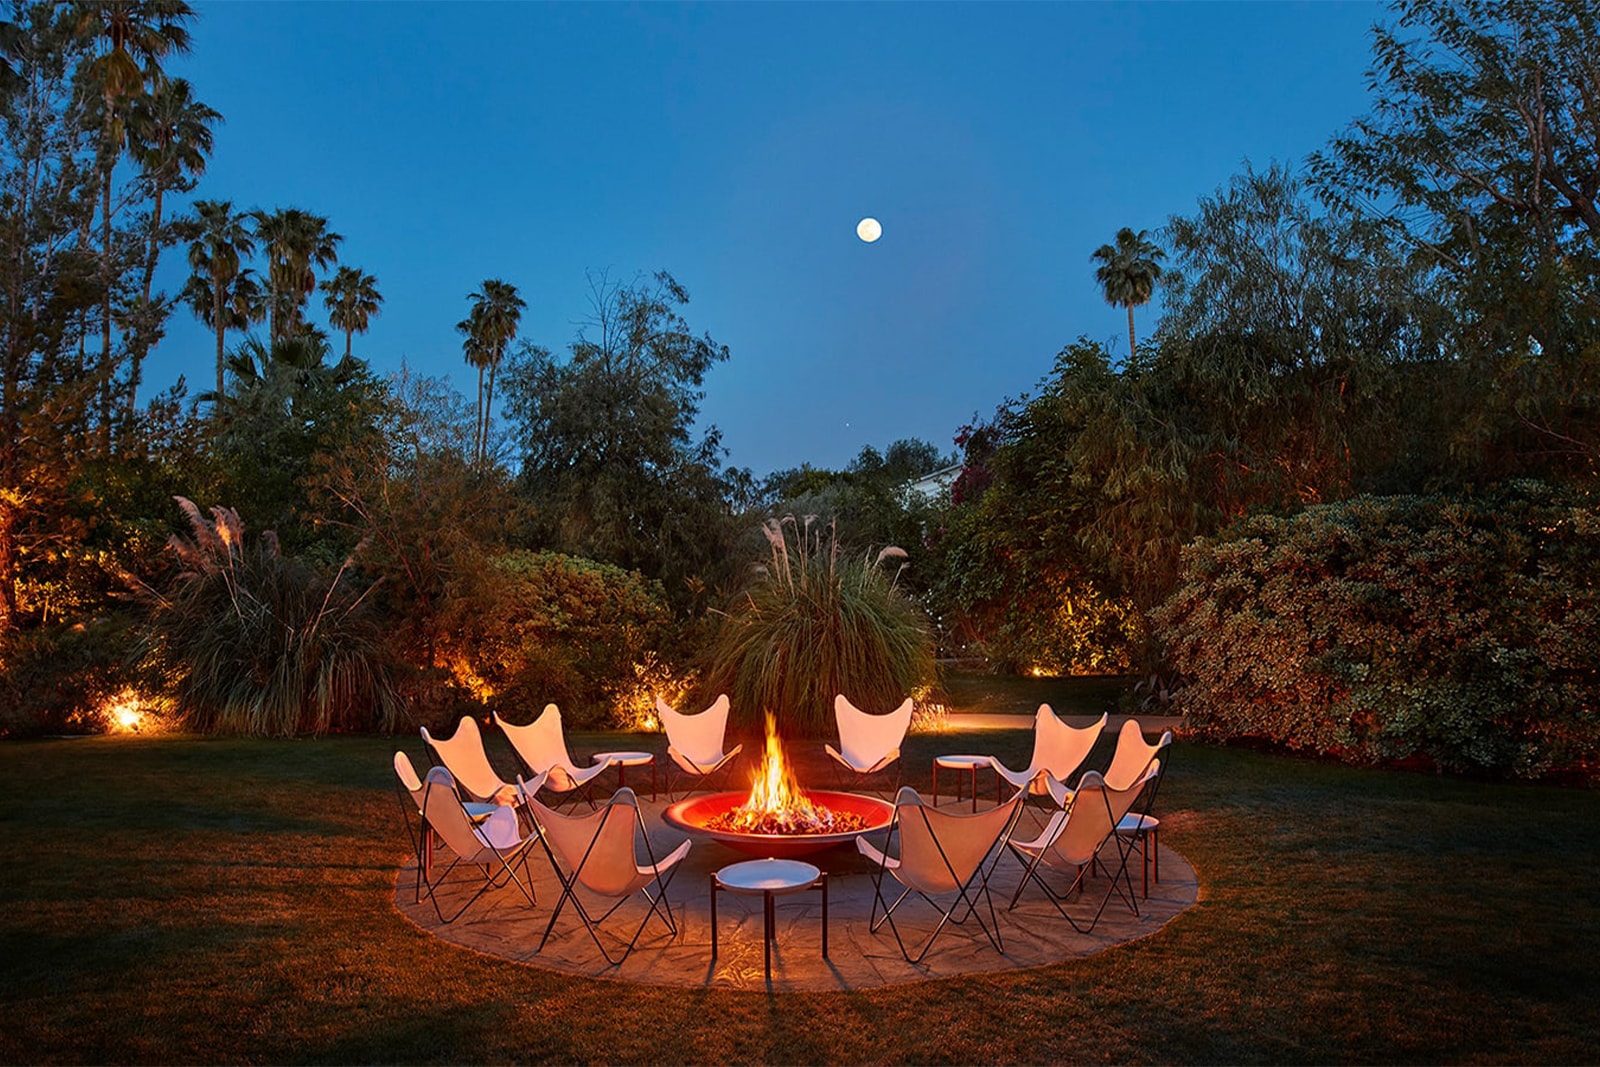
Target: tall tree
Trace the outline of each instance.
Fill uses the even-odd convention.
[[[275,341],[283,340],[300,331],[303,324],[303,307],[317,286],[316,270],[330,268],[337,260],[337,249],[343,237],[328,229],[328,219],[297,208],[282,208],[269,212],[255,210],[256,236],[265,246],[269,262],[268,270],[270,337]]]
[[[255,253],[255,237],[249,225],[251,216],[234,212],[232,202],[224,200],[200,200],[194,205],[195,215],[181,224],[181,234],[189,240],[188,262],[193,272],[191,283],[210,294],[209,311],[199,315],[216,331],[216,396],[218,400],[224,395],[225,335],[228,328],[240,328],[249,322],[238,322],[240,316],[228,314],[230,306],[239,311],[239,302],[235,293],[236,281],[244,276],[242,262]]]
[[[222,119],[218,112],[195,99],[189,82],[184,78],[160,79],[149,93],[134,98],[130,106],[129,127],[130,150],[153,197],[141,288],[140,306],[147,309],[151,303],[151,287],[160,252],[170,239],[162,223],[164,198],[167,190],[188,191],[203,171],[213,146],[212,126]],[[131,349],[130,375],[127,387],[127,408],[130,418],[134,412],[145,352],[142,344]]]
[[[96,55],[85,63],[83,74],[98,90],[101,102],[102,143],[100,148],[103,297],[102,301],[101,402],[102,436],[109,445],[113,390],[112,313],[114,256],[112,188],[115,165],[125,146],[128,101],[165,79],[160,62],[174,53],[187,53],[191,40],[185,24],[195,17],[186,0],[83,0],[73,6],[79,36],[95,43]]]
[[[81,337],[100,305],[101,264],[79,236],[91,232],[100,190],[98,163],[99,122],[85,109],[75,73],[93,54],[90,41],[78,34],[75,11],[54,5],[8,5],[9,21],[0,33],[0,49],[13,76],[0,85],[0,315],[0,637],[7,635],[28,612],[23,577],[52,553],[34,550],[46,543],[63,544],[60,524],[54,522],[67,483],[87,449],[85,417],[91,400],[93,375],[75,361]]]
[[[1600,217],[1600,5],[1564,0],[1401,0],[1390,5],[1396,23],[1373,28],[1372,109],[1309,161],[1317,190],[1330,202],[1384,222],[1434,268],[1440,290],[1452,304],[1451,356],[1467,366],[1481,405],[1462,419],[1483,456],[1516,456],[1522,469],[1553,455],[1587,478],[1600,466]]]
[[[479,369],[480,413],[474,461],[481,465],[486,456],[496,373],[519,326],[521,314],[526,306],[515,286],[500,279],[486,279],[479,291],[468,295],[472,305],[467,319],[457,325],[457,329],[468,336],[463,348],[469,361]],[[485,369],[488,373],[487,392],[482,388]]]
[[[343,331],[346,337],[345,359],[351,358],[353,332],[366,332],[371,317],[379,313],[383,299],[377,288],[377,278],[354,267],[340,266],[332,278],[321,283],[330,323],[335,329]]]
[[[713,365],[728,358],[728,350],[708,336],[696,336],[681,313],[689,294],[668,272],[623,285],[601,275],[590,277],[593,311],[563,360],[536,346],[522,344],[506,372],[507,406],[522,450],[521,487],[538,508],[536,535],[551,547],[636,569],[663,580],[670,595],[682,601],[689,580],[726,558],[730,481],[736,472],[723,471],[720,435],[714,426],[694,434],[704,376]]]
[[[1148,231],[1123,227],[1117,232],[1114,244],[1103,245],[1092,253],[1091,260],[1099,264],[1094,275],[1108,304],[1125,307],[1127,311],[1130,360],[1136,359],[1134,308],[1148,303],[1153,295],[1155,283],[1164,273],[1160,261],[1165,258],[1163,251],[1148,239]]]

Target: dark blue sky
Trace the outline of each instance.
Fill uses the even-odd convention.
[[[1368,3],[554,5],[387,3],[200,3],[192,56],[171,63],[226,120],[197,196],[231,199],[243,207],[301,207],[327,216],[345,239],[340,260],[377,275],[386,308],[355,349],[383,373],[401,364],[474,388],[454,327],[483,278],[504,277],[528,300],[520,336],[562,350],[587,312],[585,271],[608,270],[615,279],[667,268],[690,290],[689,323],[732,349],[708,378],[701,420],[721,426],[731,461],[760,473],[805,462],[840,467],[863,447],[917,435],[947,449],[956,427],[1035,384],[1062,345],[1081,334],[1125,345],[1125,314],[1100,299],[1088,255],[1124,225],[1156,229],[1239,172],[1243,162],[1298,161],[1367,108],[1368,28],[1386,12]],[[206,327],[179,311],[146,376],[158,388],[185,374],[195,390],[209,381],[213,345]],[[882,220],[884,238],[867,246],[853,232],[864,214]],[[181,278],[181,252],[171,252],[168,287]]]

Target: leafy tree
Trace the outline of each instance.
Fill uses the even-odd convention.
[[[954,457],[942,455],[934,444],[917,439],[903,439],[893,442],[883,453],[868,445],[841,471],[820,470],[809,466],[770,474],[762,488],[762,511],[769,516],[787,513],[816,516],[822,523],[833,523],[840,542],[853,547],[896,545],[905,549],[911,562],[901,580],[908,588],[920,590],[929,576],[924,544],[926,526],[934,519],[936,504],[911,490],[913,480],[954,463]]]
[[[690,297],[670,275],[665,272],[625,285],[591,275],[592,313],[563,361],[541,348],[524,343],[506,369],[507,403],[521,453],[520,487],[537,511],[533,532],[540,543],[563,552],[611,562],[661,580],[677,603],[691,590],[686,580],[706,574],[725,558],[731,520],[730,498],[742,472],[722,471],[720,435],[713,426],[696,438],[692,433],[705,373],[729,354],[708,335],[696,337],[679,311]]]
[[[233,386],[220,402],[215,448],[225,471],[224,494],[248,502],[252,521],[275,530],[294,551],[306,550],[319,538],[315,516],[304,514],[306,495],[321,461],[378,432],[385,396],[382,386],[358,357],[328,364],[329,346],[324,339],[304,334],[269,345],[254,337],[241,344],[228,360]],[[331,549],[336,553],[349,549],[338,537]]]
[[[1149,302],[1163,270],[1160,262],[1164,257],[1163,251],[1149,240],[1147,231],[1123,227],[1116,233],[1115,244],[1104,244],[1091,255],[1091,260],[1100,264],[1095,270],[1095,277],[1108,304],[1125,307],[1127,311],[1130,360],[1136,357],[1133,309]]]
[[[282,208],[269,212],[254,210],[255,236],[265,247],[268,256],[269,336],[274,343],[289,338],[304,330],[303,313],[305,302],[317,287],[316,269],[331,267],[337,261],[337,248],[344,238],[328,229],[328,219],[297,208]]]
[[[379,593],[393,623],[393,642],[407,661],[422,668],[448,666],[442,640],[448,628],[447,609],[456,593],[478,582],[491,558],[504,549],[507,535],[520,526],[520,505],[500,468],[479,469],[471,460],[477,426],[462,397],[439,380],[416,376],[404,369],[389,381],[375,432],[356,436],[318,461],[311,501],[327,522],[349,529],[348,540],[367,544],[361,565],[381,578]]]
[[[255,237],[249,225],[251,216],[235,213],[229,200],[201,200],[194,203],[195,216],[179,223],[180,236],[190,241],[187,260],[193,273],[184,292],[197,315],[216,332],[216,398],[224,396],[225,340],[227,329],[243,329],[260,320],[260,291],[242,262],[255,253]]]
[[[1371,110],[1309,160],[1318,191],[1330,202],[1383,222],[1433,270],[1451,313],[1448,343],[1478,401],[1456,418],[1458,447],[1476,450],[1470,462],[1502,473],[1533,470],[1592,477],[1600,460],[1600,376],[1600,163],[1600,97],[1595,83],[1600,64],[1600,14],[1592,3],[1518,0],[1402,0],[1391,5],[1396,24],[1375,27]]]
[[[29,606],[18,600],[19,577],[40,560],[44,546],[65,535],[67,491],[75,463],[90,449],[89,409],[98,384],[94,368],[85,366],[81,340],[93,313],[100,306],[104,275],[97,257],[86,247],[100,190],[98,169],[99,127],[83,107],[75,71],[91,57],[89,42],[75,32],[77,23],[73,10],[39,3],[14,7],[2,41],[12,78],[0,99],[0,638],[9,633]]]
[[[352,267],[340,266],[333,277],[321,283],[331,326],[344,332],[346,337],[345,359],[351,358],[351,341],[353,332],[366,332],[371,317],[379,313],[383,299],[377,288],[377,278]]]
[[[466,336],[462,346],[468,362],[478,370],[478,419],[473,462],[482,465],[487,450],[495,377],[510,343],[515,337],[525,305],[514,285],[498,279],[487,279],[479,291],[468,295],[472,305],[467,319],[457,324],[457,330]],[[486,369],[488,373],[488,388],[485,392],[484,377]]]

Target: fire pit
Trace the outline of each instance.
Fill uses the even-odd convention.
[[[893,818],[893,805],[874,797],[831,791],[806,792],[800,788],[784,758],[771,714],[767,714],[765,754],[748,794],[727,792],[689,798],[668,806],[662,818],[680,830],[715,840],[752,855],[779,858],[798,857],[853,840],[856,834],[886,828]]]

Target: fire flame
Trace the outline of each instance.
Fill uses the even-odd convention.
[[[773,715],[769,711],[765,717],[765,742],[763,759],[756,772],[748,799],[742,806],[715,817],[707,824],[713,829],[752,833],[781,834],[786,835],[840,833],[865,828],[865,821],[861,816],[850,813],[837,813],[824,806],[813,804],[800,787],[784,756],[777,734]]]

